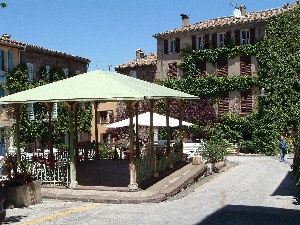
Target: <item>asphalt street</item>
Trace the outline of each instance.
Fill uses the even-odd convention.
[[[300,224],[300,210],[300,190],[294,186],[294,182],[293,175],[288,164],[280,162],[273,157],[268,157],[258,156],[254,157],[242,156],[232,156],[227,159],[237,164],[224,172],[205,179],[191,186],[177,195],[164,202],[152,204],[123,204],[119,205],[107,204],[98,204],[78,202],[45,201],[41,204],[19,209],[7,209],[7,218],[3,224],[35,224],[39,225],[60,224],[150,224],[195,224],[204,225],[208,224],[219,225],[258,225],[281,224],[279,225]]]

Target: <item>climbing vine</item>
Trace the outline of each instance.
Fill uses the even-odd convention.
[[[300,96],[300,85],[299,81],[300,67],[299,57],[300,55],[300,35],[299,37],[300,26],[298,22],[300,18],[300,11],[298,6],[293,9],[269,19],[267,27],[267,37],[261,40],[254,45],[231,46],[223,48],[195,51],[188,48],[184,51],[182,62],[179,67],[183,70],[184,74],[183,78],[178,80],[168,79],[160,82],[166,86],[202,97],[205,96],[211,99],[221,95],[225,92],[236,90],[242,91],[251,89],[256,86],[265,88],[267,95],[264,97],[259,97],[259,107],[257,111],[245,117],[241,117],[229,114],[225,115],[212,126],[209,132],[211,138],[217,136],[229,139],[234,142],[241,142],[250,141],[253,147],[254,145],[257,152],[261,152],[270,155],[277,154],[277,147],[276,147],[278,136],[285,133],[289,127],[299,128],[300,110],[299,98]],[[218,77],[214,75],[209,75],[205,77],[199,77],[199,72],[197,66],[199,60],[205,61],[213,63],[224,57],[232,58],[241,55],[245,55],[256,56],[259,66],[259,70],[257,76],[249,76],[245,77],[239,76]]]

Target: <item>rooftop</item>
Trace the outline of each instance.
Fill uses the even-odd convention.
[[[159,33],[158,33],[152,36],[156,38],[163,36],[173,34],[190,32],[208,29],[214,28],[234,25],[239,24],[255,22],[260,21],[266,21],[266,20],[279,14],[285,12],[294,8],[294,5],[290,6],[289,7],[288,5],[281,8],[278,8],[261,11],[253,12],[246,13],[245,15],[237,16],[231,16],[219,18],[212,19],[200,22],[190,25]]]
[[[133,68],[139,66],[145,66],[152,65],[156,66],[157,60],[157,55],[154,53],[149,53],[149,54],[144,56],[144,57],[137,59],[131,61],[123,64],[121,64],[115,67],[116,69]]]
[[[80,61],[84,61],[89,64],[90,60],[85,58],[62,52],[49,49],[42,47],[24,43],[13,40],[9,37],[11,36],[7,34],[3,34],[1,38],[0,39],[0,46],[2,45],[16,48],[20,49],[25,50],[39,51],[44,53],[47,54],[62,56],[69,58],[75,59]]]

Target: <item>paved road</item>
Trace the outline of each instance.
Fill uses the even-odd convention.
[[[126,205],[118,205],[83,203],[82,202],[74,203],[58,202],[48,201],[42,204],[22,209],[12,209],[7,212],[7,221],[3,224],[37,224],[41,225],[56,224],[146,224],[195,224],[204,225],[208,224],[219,225],[252,225],[256,224],[260,225],[281,224],[279,225],[300,224],[300,207],[299,203],[300,191],[293,186],[293,176],[288,164],[282,163],[277,161],[271,157],[229,157],[229,161],[234,161],[239,163],[238,165],[223,173],[222,173],[205,183],[201,182],[190,187],[179,195],[172,198],[165,202],[154,204]]]

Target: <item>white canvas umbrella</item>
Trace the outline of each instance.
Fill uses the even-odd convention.
[[[165,127],[166,125],[166,116],[155,113],[153,113],[153,126],[156,127],[160,127],[158,126]],[[145,113],[138,115],[138,124],[142,126],[150,126],[150,112],[145,112]],[[129,119],[125,119],[105,126],[108,128],[116,128],[120,127],[129,126]],[[169,117],[169,126],[171,127],[175,127],[179,126],[179,120],[174,118]],[[188,122],[182,121],[182,125],[186,126],[190,126],[194,124]],[[136,120],[134,119],[137,117],[133,117],[133,122],[135,123]]]

